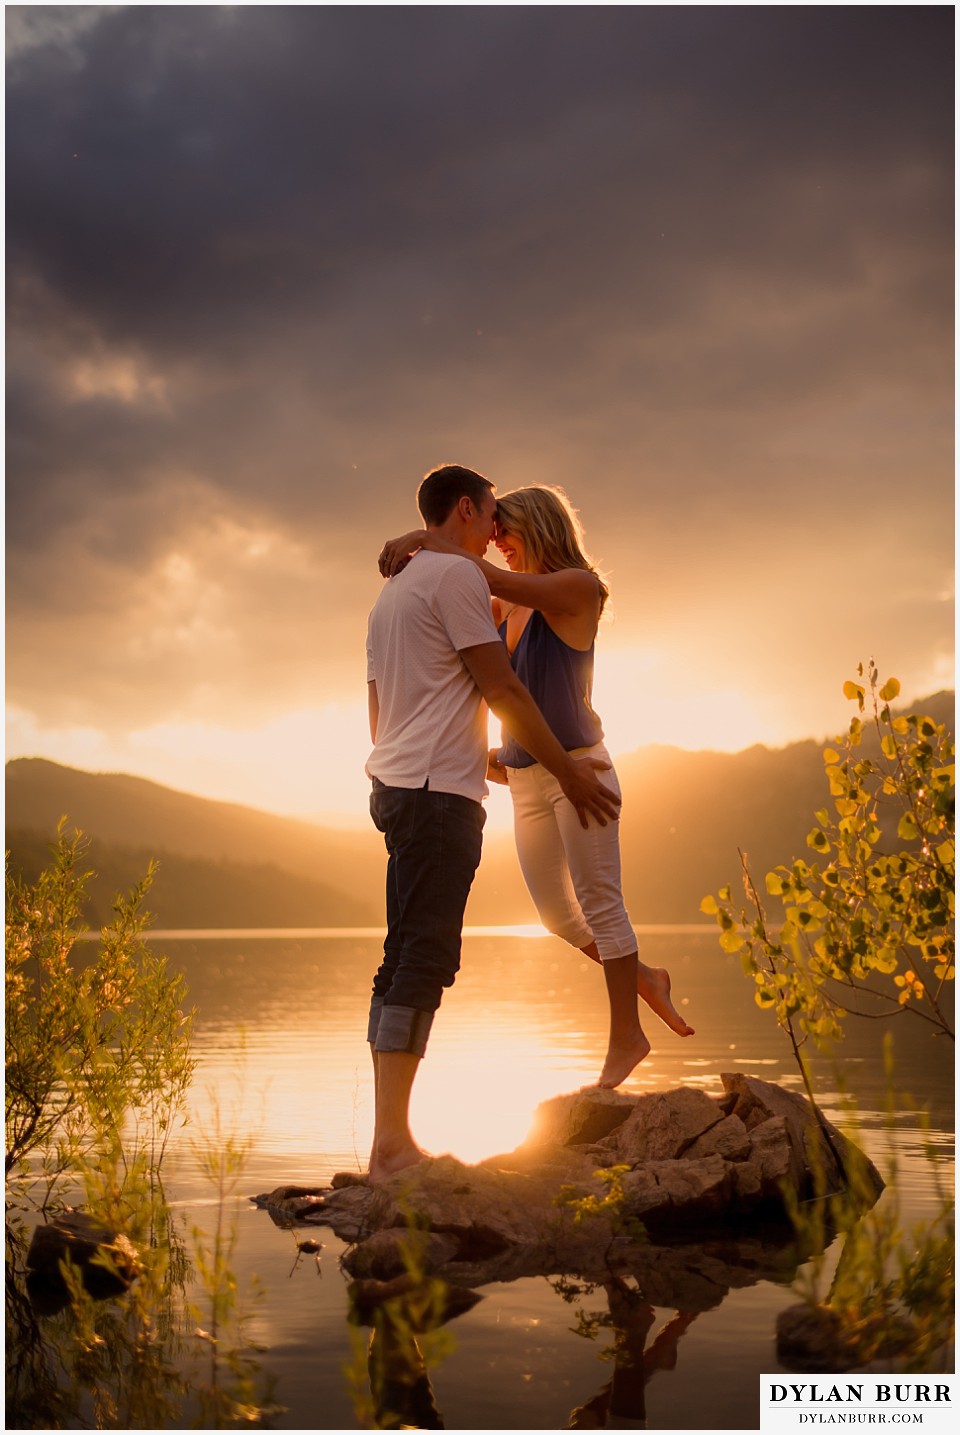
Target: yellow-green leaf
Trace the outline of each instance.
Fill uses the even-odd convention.
[[[715,899],[712,895],[706,895],[699,904],[700,911],[707,915],[716,915],[719,910],[718,905]]]
[[[883,686],[880,690],[879,695],[884,702],[890,702],[898,696],[901,690],[901,683],[895,678],[890,678]]]
[[[907,841],[916,839],[919,834],[915,821],[912,814],[908,812],[902,816],[898,825],[898,835],[902,840]]]
[[[843,693],[844,697],[851,701],[856,700],[860,705],[862,710],[865,688],[848,680],[843,684]]]
[[[719,941],[723,950],[729,953],[736,953],[740,951],[743,944],[743,938],[734,928],[723,932],[720,937]]]
[[[828,747],[823,750],[823,759],[825,764],[833,764],[840,761],[840,755],[835,749]]]
[[[768,894],[776,896],[781,895],[783,891],[783,880],[774,872],[768,872],[765,879],[765,883]]]

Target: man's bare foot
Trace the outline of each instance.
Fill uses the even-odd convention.
[[[649,1042],[641,1030],[629,1043],[618,1045],[611,1045],[608,1050],[603,1069],[597,1083],[600,1088],[613,1089],[623,1082],[640,1062],[648,1055],[651,1049]]]
[[[684,1037],[694,1035],[694,1030],[683,1018],[676,1009],[671,1000],[671,983],[669,974],[666,969],[645,967],[640,965],[637,986],[639,995],[660,1019],[679,1036]]]
[[[333,1174],[330,1180],[331,1189],[336,1190],[354,1186],[363,1186],[368,1184],[368,1176],[366,1172],[339,1171]]]
[[[431,1158],[412,1142],[386,1152],[379,1148],[371,1158],[369,1172],[369,1184],[378,1184],[398,1172]]]

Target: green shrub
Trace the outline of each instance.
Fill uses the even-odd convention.
[[[896,678],[881,685],[873,662],[867,674],[871,712],[866,724],[867,685],[847,682],[843,692],[860,709],[843,738],[823,753],[833,807],[819,809],[807,842],[816,860],[797,859],[766,874],[765,891],[776,909],[768,917],[744,854],[741,859],[749,911],[736,908],[730,887],[703,899],[701,910],[717,917],[722,949],[740,955],[744,970],[756,984],[756,1004],[772,1011],[797,1050],[810,1036],[817,1043],[840,1037],[845,1016],[883,1017],[907,1012],[953,1042],[952,1017],[943,995],[954,978],[955,862],[954,821],[954,745],[943,724],[921,714],[894,716],[889,705],[901,691]]]
[[[188,1051],[192,1014],[185,1011],[185,979],[168,971],[166,959],[146,943],[143,901],[153,878],[153,868],[129,896],[116,898],[113,922],[101,930],[98,946],[87,946],[80,910],[89,873],[78,869],[85,845],[81,834],[67,836],[62,822],[50,865],[33,884],[6,874],[6,1172],[47,1179],[48,1188],[66,1171],[81,1171],[98,1152],[121,1145],[135,1152],[149,1171],[159,1171],[173,1123],[181,1108],[194,1066]]]
[[[952,1066],[954,1033],[948,993],[955,974],[954,744],[944,725],[921,713],[895,715],[890,707],[901,691],[896,678],[882,684],[873,661],[843,691],[859,708],[846,734],[823,752],[832,805],[817,811],[807,842],[815,860],[797,859],[766,874],[765,890],[773,909],[768,916],[744,853],[740,854],[748,910],[735,907],[730,886],[704,899],[700,909],[717,917],[722,950],[739,955],[745,972],[755,984],[756,1004],[773,1013],[790,1042],[812,1104],[821,1123],[803,1050],[808,1040],[821,1047],[840,1039],[848,1016],[873,1020],[909,1016],[927,1024]],[[904,1230],[896,1160],[891,1156],[886,1195],[876,1204],[858,1188],[856,1163],[846,1166],[847,1188],[791,1211],[796,1229],[819,1255],[796,1286],[806,1303],[829,1321],[844,1368],[883,1358],[911,1371],[936,1368],[954,1335],[954,1203],[940,1181],[936,1151],[928,1142],[925,1151],[937,1208],[932,1220]],[[828,1231],[842,1235],[842,1251],[826,1292]],[[893,1094],[892,1049],[887,1031],[888,1119],[903,1105]]]

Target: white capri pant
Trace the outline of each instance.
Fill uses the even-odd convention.
[[[616,959],[636,952],[638,945],[622,896],[618,819],[602,826],[591,816],[586,830],[582,827],[574,807],[564,795],[557,780],[541,765],[506,769],[513,803],[516,846],[523,877],[545,928],[580,950],[595,941],[602,960]],[[596,756],[610,761],[604,744],[574,751],[573,756]],[[612,768],[599,774],[604,784],[620,795],[616,773]]]

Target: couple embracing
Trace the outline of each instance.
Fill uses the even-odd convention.
[[[464,907],[480,859],[487,779],[510,786],[520,868],[544,926],[602,966],[610,1007],[609,1043],[598,1085],[618,1086],[651,1050],[639,1020],[638,996],[681,1037],[693,1034],[671,1002],[669,975],[639,962],[637,940],[624,905],[620,881],[619,789],[591,700],[595,637],[609,589],[586,555],[578,519],[560,489],[527,486],[498,497],[490,480],[467,468],[449,464],[427,473],[416,496],[425,527],[385,543],[379,561],[385,584],[369,618],[366,655],[372,748],[366,771],[372,782],[371,813],[388,849],[384,957],[374,979],[368,1028],[375,1078],[375,1121],[369,1180],[377,1182],[425,1158],[408,1127],[413,1083],[444,988],[452,985],[459,966]],[[503,724],[503,746],[487,754],[487,705]],[[508,565],[506,569],[484,560],[493,541]]]

